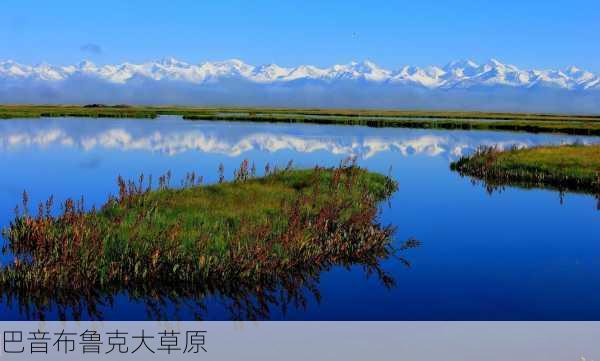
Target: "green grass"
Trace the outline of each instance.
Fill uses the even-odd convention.
[[[561,190],[570,190],[596,194],[600,194],[600,145],[563,145],[561,146],[548,146],[500,151],[494,148],[481,148],[471,156],[463,157],[450,165],[452,169],[466,175],[481,179],[492,185],[512,184],[554,188]]]
[[[84,212],[82,202],[67,201],[62,205],[63,213],[51,216],[52,201],[40,205],[36,216],[26,212],[28,196],[24,194],[24,204],[4,233],[9,242],[9,251],[16,256],[15,262],[4,267],[0,273],[0,287],[23,290],[52,289],[82,290],[132,287],[136,285],[209,285],[213,287],[257,287],[282,281],[335,264],[359,264],[376,268],[379,260],[396,255],[399,250],[414,246],[413,242],[396,249],[392,244],[392,228],[381,226],[377,221],[377,203],[390,196],[398,185],[387,177],[349,165],[328,169],[268,171],[268,176],[253,178],[254,169],[245,161],[236,173],[236,181],[202,186],[195,175],[188,175],[185,186],[177,189],[169,188],[170,174],[160,177],[158,188],[151,189],[142,176],[138,182],[119,180],[119,196],[110,199],[101,209]]]
[[[419,119],[424,117],[422,116],[412,119],[391,119],[387,118],[382,119],[353,116],[344,117],[338,116],[325,118],[290,116],[275,114],[270,114],[250,116],[236,115],[214,115],[210,114],[202,115],[183,115],[183,119],[194,120],[222,120],[229,121],[262,122],[307,123],[347,125],[361,125],[382,128],[386,127],[393,128],[443,129],[450,130],[482,130],[505,131],[519,131],[533,133],[556,133],[578,135],[600,135],[600,123],[595,120],[582,121],[575,118],[569,118],[569,120],[557,121],[552,118],[541,120],[481,121],[475,120],[463,120],[453,119],[449,117],[443,118]],[[513,119],[523,119],[517,117]]]
[[[112,117],[135,118],[154,118],[160,115],[179,115],[188,120],[215,120],[238,121],[309,123],[349,125],[363,125],[373,127],[393,127],[443,129],[516,131],[539,133],[556,133],[586,135],[600,135],[600,116],[586,115],[545,114],[529,113],[510,113],[418,111],[340,109],[304,109],[282,108],[228,108],[128,106],[124,105],[91,107],[71,106],[61,106],[5,105],[0,107],[0,119],[50,117]]]
[[[106,118],[154,118],[158,115],[155,111],[142,107],[113,106],[107,107],[98,107],[66,106],[0,106],[0,119],[25,118],[56,117],[83,117]]]

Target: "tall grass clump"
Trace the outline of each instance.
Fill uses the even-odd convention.
[[[381,225],[378,221],[378,202],[388,198],[397,188],[396,182],[385,176],[368,172],[351,163],[344,163],[335,168],[293,169],[291,163],[283,169],[265,167],[266,176],[256,178],[256,165],[245,160],[234,173],[234,179],[228,182],[223,179],[224,167],[220,166],[220,183],[203,186],[203,178],[193,173],[188,173],[179,188],[171,188],[171,172],[159,177],[157,186],[153,186],[151,177],[140,176],[136,181],[117,178],[118,195],[111,197],[99,208],[86,209],[83,198],[78,200],[68,199],[60,205],[60,211],[56,215],[52,198],[38,206],[37,212],[29,212],[28,193],[23,193],[23,204],[15,209],[15,216],[3,233],[8,242],[6,251],[14,255],[14,260],[0,270],[0,287],[24,294],[46,290],[62,290],[80,295],[105,289],[111,290],[150,288],[166,285],[179,289],[203,287],[222,290],[241,289],[259,289],[267,285],[296,283],[297,279],[334,265],[362,265],[376,271],[387,281],[391,282],[378,266],[381,259],[400,256],[401,251],[419,245],[413,239],[396,247],[392,243],[393,227]]]

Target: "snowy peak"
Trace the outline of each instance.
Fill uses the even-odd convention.
[[[389,79],[391,71],[379,67],[371,61],[366,60],[361,62],[351,62],[345,65],[335,65],[330,68],[322,70],[326,77],[330,79],[337,79],[354,80],[361,79],[373,81],[383,81]]]
[[[475,69],[479,67],[479,65],[473,61],[468,59],[463,59],[461,60],[453,61],[444,66],[444,70],[449,71],[456,69]]]
[[[264,82],[270,82],[280,80],[289,75],[291,69],[281,67],[275,64],[269,64],[267,65],[262,65],[254,68],[252,72],[252,78],[257,81]]]
[[[26,80],[54,82],[66,80],[72,77],[90,77],[111,83],[124,84],[135,79],[154,81],[175,81],[195,84],[214,83],[224,79],[238,79],[258,84],[289,83],[301,80],[329,83],[339,81],[360,81],[399,86],[420,87],[430,89],[438,89],[494,87],[533,88],[543,87],[570,90],[600,90],[600,76],[574,66],[559,70],[527,70],[492,59],[480,65],[472,60],[460,60],[451,62],[442,67],[435,66],[421,67],[407,65],[394,70],[385,69],[368,60],[337,65],[325,68],[308,65],[302,65],[295,67],[284,67],[274,64],[255,66],[236,59],[195,64],[184,62],[172,57],[168,57],[157,61],[138,64],[126,63],[100,66],[86,60],[76,65],[58,66],[43,64],[32,66],[20,64],[10,60],[0,61],[0,85]]]

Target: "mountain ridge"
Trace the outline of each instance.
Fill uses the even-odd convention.
[[[450,62],[444,66],[434,66],[420,67],[407,65],[395,70],[383,68],[368,60],[335,65],[325,68],[308,65],[302,65],[294,67],[283,67],[276,64],[250,65],[238,59],[192,64],[172,58],[165,58],[160,60],[136,64],[131,63],[113,64],[98,66],[87,60],[75,65],[55,66],[44,63],[35,66],[25,65],[9,60],[0,62],[0,84],[22,80],[47,81],[64,81],[74,77],[88,77],[116,84],[125,84],[132,79],[141,78],[154,81],[179,81],[194,84],[203,84],[225,79],[239,78],[254,83],[281,83],[302,80],[329,82],[348,80],[360,80],[370,82],[421,87],[428,89],[465,89],[482,86],[501,86],[517,88],[544,87],[572,90],[600,90],[600,75],[572,66],[565,69],[524,69],[492,59],[481,65],[469,59]]]
[[[455,110],[578,113],[600,114],[600,75],[573,66],[562,69],[524,69],[492,59],[481,64],[468,60],[453,61],[443,66],[403,66],[397,69],[386,69],[368,60],[324,67],[309,65],[286,67],[275,64],[251,65],[237,59],[192,64],[172,58],[165,58],[158,61],[99,65],[86,61],[73,65],[56,66],[45,63],[33,66],[20,64],[13,61],[0,61],[0,103],[55,104],[87,104],[91,103],[157,105],[255,106],[345,108],[399,108],[433,110]]]

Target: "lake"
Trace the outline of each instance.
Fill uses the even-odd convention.
[[[579,194],[561,194],[548,190],[529,190],[511,187],[489,194],[483,186],[450,171],[449,163],[483,145],[504,147],[573,142],[600,142],[599,138],[502,132],[370,128],[358,126],[187,121],[175,116],[164,116],[154,120],[66,118],[0,120],[0,161],[4,176],[0,177],[0,226],[6,227],[12,218],[15,205],[20,204],[23,190],[27,190],[34,205],[53,194],[56,200],[84,196],[87,207],[104,203],[110,194],[116,194],[116,177],[135,178],[141,173],[159,175],[171,170],[175,180],[180,181],[190,170],[202,174],[206,182],[216,182],[219,164],[223,164],[228,178],[244,159],[255,162],[260,171],[266,163],[285,166],[291,159],[296,167],[334,166],[352,155],[362,167],[393,176],[401,186],[389,202],[381,205],[381,223],[397,226],[395,237],[398,243],[412,237],[421,241],[422,245],[403,254],[410,266],[394,259],[383,261],[382,266],[396,281],[390,289],[375,275],[369,275],[360,267],[334,267],[325,271],[308,287],[292,292],[280,290],[267,299],[251,295],[241,298],[232,298],[218,292],[207,292],[199,296],[118,293],[113,295],[75,296],[66,301],[14,294],[2,289],[0,316],[3,320],[38,319],[102,319],[111,320],[194,319],[217,320],[244,319],[295,320],[600,320],[600,215],[595,197]],[[5,254],[1,262],[9,262],[13,258]]]

